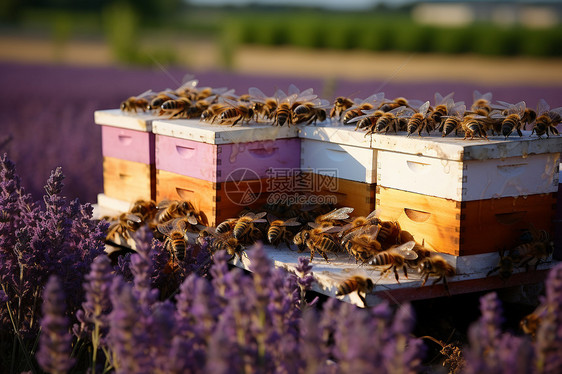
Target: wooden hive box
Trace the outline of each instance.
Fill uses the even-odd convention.
[[[156,199],[181,199],[190,201],[205,214],[209,225],[213,226],[228,218],[235,217],[245,208],[258,209],[266,203],[269,195],[283,185],[274,181],[291,174],[300,168],[300,141],[297,127],[275,127],[268,124],[255,124],[231,126],[215,125],[195,120],[160,120],[153,123],[153,130],[156,135],[155,159],[156,165]]]
[[[371,147],[371,136],[362,131],[355,131],[355,127],[328,122],[315,126],[306,126],[301,129],[301,161],[300,166],[304,176],[312,182],[309,193],[331,198],[338,207],[348,206],[354,208],[354,215],[368,215],[375,207],[376,170],[377,150]],[[323,201],[329,202],[331,200],[323,199]]]
[[[513,137],[506,140],[502,137],[491,137],[487,140],[464,140],[460,138],[443,138],[439,136],[408,137],[403,134],[373,136],[372,146],[377,148],[377,205],[384,219],[398,220],[402,228],[412,233],[418,242],[423,240],[427,247],[445,253],[460,256],[490,253],[516,245],[522,229],[529,229],[531,225],[540,230],[547,230],[552,238],[558,187],[558,169],[562,147],[562,139],[553,137],[548,139],[530,138],[528,132],[523,138]]]
[[[157,116],[145,114],[127,114],[118,109],[96,111],[94,115],[95,124],[100,125],[102,133],[102,144],[104,192],[108,197],[130,202],[140,199],[155,199],[155,137],[152,131],[152,122]]]

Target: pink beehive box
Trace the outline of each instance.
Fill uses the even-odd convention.
[[[300,167],[300,141],[297,127],[275,127],[268,124],[255,124],[231,126],[215,125],[194,120],[158,120],[153,123],[153,131],[156,135],[155,142],[155,157],[156,169],[217,183],[236,180],[260,179],[269,177],[276,173],[296,169]]]
[[[104,161],[103,175],[104,179],[104,196],[98,197],[98,202],[100,206],[107,198],[120,200],[126,203],[141,199],[155,199],[155,136],[152,130],[152,122],[157,116],[143,113],[133,114],[125,113],[118,109],[102,110],[94,112],[94,122],[100,126],[102,135],[102,153]]]

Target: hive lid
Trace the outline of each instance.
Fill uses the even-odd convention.
[[[157,115],[143,113],[131,114],[125,113],[118,109],[112,109],[110,110],[99,110],[94,112],[94,120],[96,124],[124,128],[133,130],[149,132],[152,131],[152,121],[159,118]]]
[[[361,147],[371,147],[371,135],[365,136],[365,131],[355,131],[355,126],[350,126],[326,122],[316,126],[312,125],[305,126],[301,126],[301,130],[299,136],[304,139],[318,140],[323,141],[347,145],[351,145]]]
[[[555,136],[539,138],[534,135],[530,137],[531,131],[524,131],[522,137],[516,136],[510,136],[507,140],[502,136],[490,136],[486,139],[475,139],[471,140],[460,137],[442,137],[438,134],[426,136],[408,136],[404,133],[386,135],[378,134],[373,134],[371,147],[377,149],[457,161],[496,159],[511,157],[526,157],[533,154],[562,153],[562,137]]]
[[[212,144],[223,144],[247,142],[258,141],[273,140],[281,138],[297,138],[299,129],[295,126],[290,127],[286,126],[279,127],[268,124],[254,124],[230,126],[205,123],[198,120],[189,120],[157,120],[153,122],[153,132],[157,134]]]

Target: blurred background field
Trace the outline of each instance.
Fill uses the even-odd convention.
[[[339,95],[363,98],[381,90],[388,97],[403,96],[414,99],[432,100],[435,92],[455,92],[455,99],[471,102],[473,90],[493,93],[493,99],[514,102],[524,100],[533,108],[542,97],[554,107],[562,106],[562,5],[554,1],[450,2],[377,1],[359,0],[343,2],[309,0],[290,7],[280,5],[298,2],[254,1],[93,1],[35,0],[26,2],[7,0],[0,7],[0,122],[3,130],[0,135],[0,152],[8,152],[23,178],[25,187],[39,200],[43,192],[42,185],[52,169],[61,165],[67,178],[66,193],[83,201],[95,202],[97,193],[102,191],[101,134],[93,119],[94,110],[117,108],[122,100],[149,89],[158,90],[179,87],[185,74],[194,74],[202,86],[234,88],[239,95],[254,85],[269,94],[292,83],[303,89],[311,86],[320,97],[330,100]]]

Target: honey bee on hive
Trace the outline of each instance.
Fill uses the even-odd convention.
[[[433,129],[441,129],[443,124],[444,116],[447,116],[454,105],[455,104],[453,98],[454,92],[450,93],[443,97],[440,93],[436,92],[434,95],[434,106],[429,108],[429,112],[427,118],[430,123],[430,127]]]
[[[399,277],[398,270],[402,269],[405,277],[408,278],[407,269],[407,260],[415,260],[418,255],[413,249],[415,245],[415,242],[411,241],[400,245],[394,246],[387,250],[383,251],[375,256],[369,261],[369,265],[376,266],[389,266],[381,271],[381,277],[393,270],[396,280],[399,284]]]
[[[137,96],[132,96],[127,99],[121,103],[120,107],[122,112],[129,112],[136,113],[139,111],[145,112],[149,109],[150,103],[156,94],[150,89]]]
[[[562,107],[551,109],[548,103],[544,99],[540,99],[537,108],[535,124],[532,131],[531,136],[534,132],[540,139],[545,133],[548,138],[551,132],[554,135],[559,135],[559,130],[555,127],[562,122]]]
[[[317,252],[324,258],[326,262],[329,262],[328,253],[336,253],[341,252],[340,245],[331,234],[340,230],[338,227],[331,226],[326,226],[318,227],[310,229],[304,229],[300,231],[294,236],[293,241],[298,248],[299,252],[301,252],[308,248],[311,254],[310,261],[312,261],[316,252]]]
[[[343,124],[346,125],[353,123],[352,120],[356,117],[364,115],[368,111],[376,109],[381,103],[384,99],[384,93],[376,93],[368,97],[363,100],[359,99],[354,99],[354,105],[343,112],[343,118],[342,115]]]
[[[302,224],[298,221],[298,217],[290,218],[286,220],[279,219],[268,214],[269,223],[270,222],[267,234],[268,241],[277,247],[281,242],[285,243],[289,249],[290,248],[294,234],[289,228],[299,226]]]
[[[369,277],[362,275],[355,274],[350,276],[346,279],[341,282],[337,287],[336,296],[341,296],[350,294],[355,291],[363,304],[363,307],[367,307],[367,303],[366,298],[367,294],[372,292],[375,286],[373,280]]]

